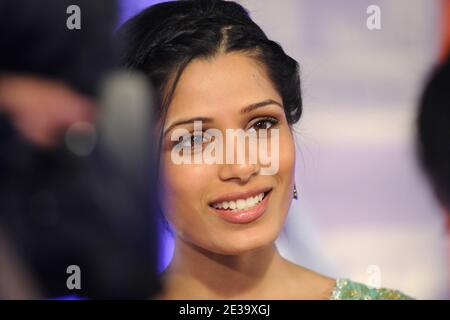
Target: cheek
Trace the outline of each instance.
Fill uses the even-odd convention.
[[[189,221],[194,224],[198,219],[198,212],[201,212],[202,200],[208,189],[208,182],[211,176],[211,169],[201,165],[177,165],[172,162],[169,157],[165,162],[164,173],[164,212],[168,220],[175,228],[183,223],[183,221]]]
[[[277,176],[278,183],[280,200],[279,207],[281,210],[281,212],[288,212],[292,199],[294,179],[295,179],[295,160],[296,162],[295,144],[290,130],[285,130],[280,136],[279,165],[279,170]],[[282,217],[284,220],[285,216]]]
[[[285,180],[292,180],[294,175],[295,167],[296,156],[294,139],[290,129],[287,128],[280,131],[279,156],[279,173],[280,179]]]

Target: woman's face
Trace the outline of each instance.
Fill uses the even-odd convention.
[[[215,253],[224,254],[238,254],[268,245],[276,239],[283,225],[292,198],[295,155],[293,138],[282,107],[282,99],[269,79],[263,67],[253,59],[241,53],[229,53],[218,55],[208,60],[202,59],[195,60],[189,64],[181,75],[167,114],[162,158],[163,170],[163,182],[164,212],[176,234],[181,240]],[[249,141],[245,146],[244,162],[227,161],[225,157],[227,150],[231,146],[226,137],[226,129],[240,129],[244,132],[258,133],[267,128],[268,137],[260,137],[256,141],[266,140],[267,146],[265,152],[274,160],[278,154],[278,166],[277,171],[262,175],[263,167],[268,167],[267,162],[250,161]],[[196,152],[194,146],[205,147],[213,142],[206,136],[202,136],[201,132],[194,131],[194,122],[184,122],[202,117],[202,130],[217,129],[223,134],[223,163],[175,163],[172,150],[177,144],[191,151],[192,158]],[[171,141],[175,132],[184,132],[176,129],[181,129],[195,136]],[[234,139],[235,145],[232,149],[237,153],[238,143]],[[274,131],[278,131],[278,145],[272,140],[277,138]]]

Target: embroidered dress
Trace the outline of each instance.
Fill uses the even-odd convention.
[[[336,284],[331,293],[330,300],[413,300],[413,298],[397,290],[390,289],[384,288],[372,288],[365,285],[361,283],[355,282],[348,279],[337,279]]]

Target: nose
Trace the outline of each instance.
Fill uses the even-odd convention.
[[[246,183],[250,180],[252,176],[256,176],[259,171],[259,164],[251,164],[247,163],[245,164],[225,164],[221,166],[219,173],[220,178],[225,181],[235,179],[242,183]]]
[[[236,180],[240,183],[246,183],[254,176],[259,174],[261,167],[258,156],[257,148],[253,145],[254,141],[244,139],[239,140],[239,138],[229,145],[230,141],[229,140],[225,140],[224,151],[227,156],[225,163],[219,166],[219,178],[224,181],[232,180]],[[228,158],[228,152],[234,153]]]
[[[260,168],[260,164],[253,164],[248,162],[243,163],[231,164],[224,164],[220,165],[219,174],[220,179],[224,181],[233,180],[237,180],[241,183],[245,183],[249,181],[252,177],[258,175]]]

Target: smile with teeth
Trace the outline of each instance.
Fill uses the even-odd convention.
[[[215,203],[211,205],[212,207],[216,209],[233,211],[248,210],[254,207],[260,203],[264,198],[265,197],[265,193],[263,192],[253,197],[251,197],[244,199],[240,199],[228,201],[224,201],[219,203]]]

